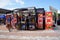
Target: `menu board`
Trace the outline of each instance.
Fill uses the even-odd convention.
[[[45,29],[49,29],[48,30],[52,29],[53,21],[53,19],[52,12],[46,12],[45,15]]]

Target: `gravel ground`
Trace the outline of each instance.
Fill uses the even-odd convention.
[[[24,30],[16,31],[17,30],[10,32],[6,29],[5,24],[3,27],[1,24],[0,29],[0,40],[60,40],[60,30],[42,30],[30,31],[22,31]],[[60,29],[60,26],[56,27],[59,29]]]
[[[0,31],[0,40],[60,40],[60,30],[39,30],[35,31],[24,31],[12,32],[5,31],[4,33],[4,31]]]

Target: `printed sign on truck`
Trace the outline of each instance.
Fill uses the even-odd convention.
[[[45,29],[49,29],[47,30],[52,29],[53,21],[53,17],[52,12],[46,12],[45,15]]]

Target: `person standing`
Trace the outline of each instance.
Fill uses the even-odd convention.
[[[17,21],[17,15],[15,14],[13,14],[11,18],[12,20],[11,19],[11,24],[13,29],[16,29]]]
[[[11,17],[12,16],[8,15],[6,17],[6,26],[9,31],[10,33],[11,31]]]

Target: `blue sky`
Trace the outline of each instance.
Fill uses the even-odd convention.
[[[37,8],[45,8],[45,10],[49,10],[49,6],[51,6],[59,10],[60,10],[60,6],[59,3],[60,5],[60,0],[0,0],[0,8],[8,9],[12,9],[10,10],[17,8],[23,8],[30,7],[34,7],[35,6]]]

